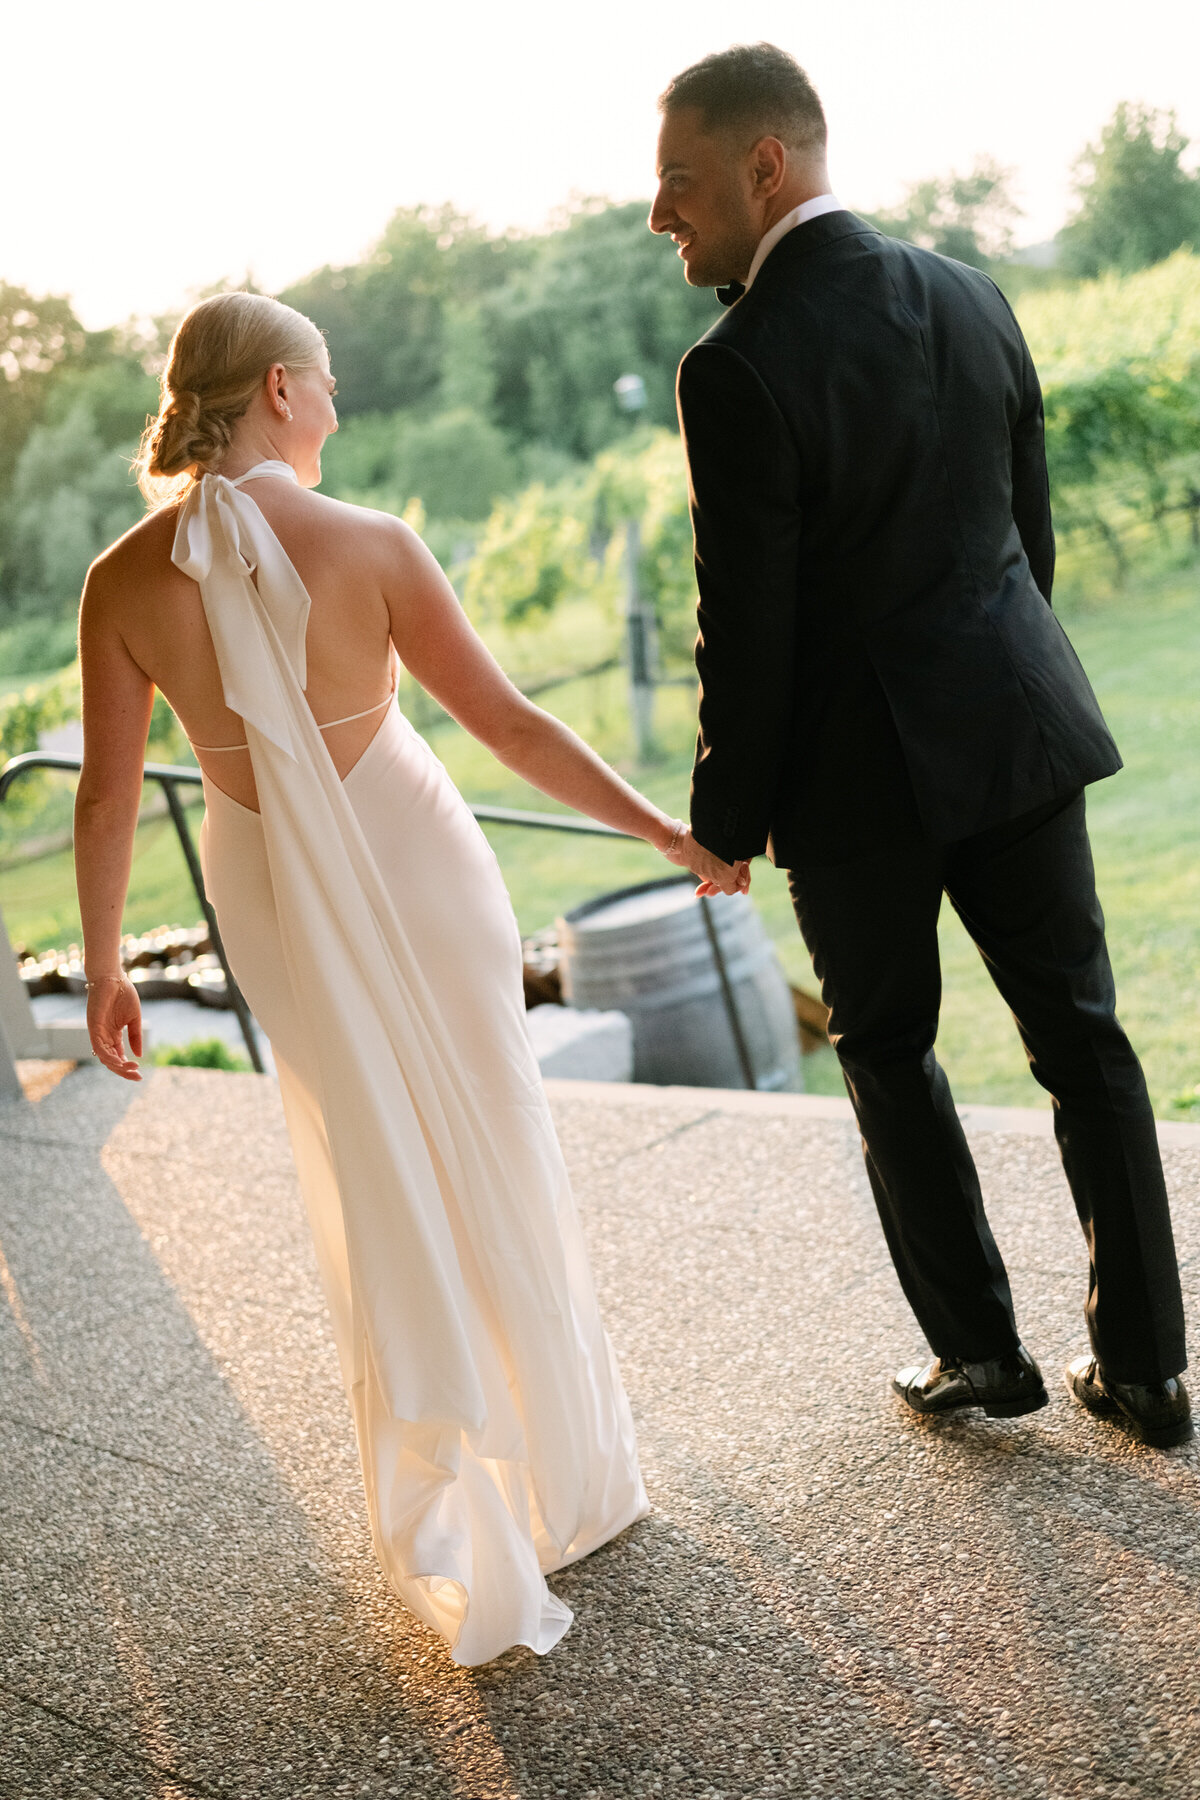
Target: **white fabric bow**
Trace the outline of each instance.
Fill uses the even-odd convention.
[[[240,490],[244,480],[270,473],[296,480],[295,471],[286,463],[265,461],[234,482],[218,474],[205,474],[189,493],[180,511],[172,551],[172,562],[200,585],[219,667],[226,706],[293,758],[299,755],[286,689],[280,678],[277,656],[281,652],[302,690],[307,686],[306,633],[311,600],[295,569],[255,503]]]

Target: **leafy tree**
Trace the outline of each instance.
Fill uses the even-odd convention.
[[[15,680],[63,668],[73,660],[76,652],[76,618],[52,613],[21,618],[0,630],[0,690]]]
[[[74,477],[86,467],[81,460],[136,441],[157,400],[157,384],[146,372],[140,357],[119,331],[85,333],[65,298],[36,299],[20,289],[0,283],[0,590],[9,607],[50,594],[60,598],[79,592],[76,574],[83,543],[92,546],[82,566],[95,554],[94,523],[100,490],[126,489],[129,472],[108,467],[94,477],[89,498],[70,497]],[[84,433],[78,452],[69,445],[69,429],[30,449],[30,442],[44,424],[53,431],[71,419]],[[68,638],[47,618],[41,636],[61,648]],[[28,510],[33,489],[41,514],[37,527],[17,517]],[[37,660],[39,635],[35,629],[18,661]],[[116,505],[120,531],[138,515],[126,503]],[[43,545],[33,558],[39,569],[30,586],[30,531]],[[59,467],[47,466],[46,453],[49,444]]]
[[[1122,102],[1102,131],[1099,143],[1087,146],[1075,165],[1075,189],[1079,202],[1077,212],[1059,234],[1062,265],[1068,272],[1090,278],[1109,268],[1127,272],[1150,267],[1184,244],[1200,246],[1200,175],[1186,171],[1181,161],[1189,142],[1178,128],[1174,111],[1161,112],[1140,104]]]
[[[1118,583],[1125,577],[1126,559],[1120,525],[1141,515],[1161,522],[1169,505],[1173,483],[1197,473],[1194,457],[1188,457],[1200,437],[1200,360],[1181,381],[1143,360],[1121,359],[1077,379],[1048,384],[1044,391],[1047,453],[1060,524],[1085,526],[1102,538],[1111,554]]]
[[[580,597],[594,588],[596,572],[574,483],[550,491],[538,484],[496,506],[466,567],[462,585],[463,602],[480,620],[517,624],[550,611],[563,599]]]
[[[1045,406],[1048,463],[1057,524],[1102,538],[1110,553],[1118,580],[1124,572],[1128,529],[1147,520],[1163,522],[1167,513],[1189,509],[1200,482],[1200,257],[1182,248],[1153,267],[1125,275],[1110,271],[1097,279],[1026,296],[1019,303],[1019,317],[1040,372]]]
[[[461,573],[464,600],[484,625],[515,626],[550,613],[563,602],[587,599],[610,620],[618,639],[627,528],[635,518],[640,526],[639,584],[657,612],[665,660],[688,667],[696,628],[692,541],[682,449],[677,433],[656,428],[640,431],[551,488],[537,483],[515,497],[499,501]]]
[[[452,412],[462,409],[478,413],[490,411],[494,397],[495,385],[494,358],[486,321],[479,301],[454,298],[447,302],[442,319],[441,370],[438,399],[442,410]]]
[[[0,281],[0,486],[7,481],[25,438],[40,413],[54,371],[82,352],[86,336],[67,299],[56,295],[38,299],[22,289]]]
[[[338,496],[400,513],[412,499],[419,499],[426,513],[440,519],[473,521],[485,519],[497,497],[517,486],[517,462],[499,428],[475,410],[459,407],[424,418],[403,412],[390,415],[364,414],[350,418],[327,444],[323,457],[324,485]]]
[[[64,361],[82,350],[86,335],[65,296],[49,296],[37,299],[24,290],[6,283],[0,283],[0,373],[10,384],[30,375],[47,376]]]
[[[42,612],[72,606],[78,597],[87,567],[100,551],[143,515],[143,504],[130,470],[129,452],[105,447],[87,404],[80,399],[57,423],[43,423],[32,429],[18,459],[10,498],[14,584],[27,611],[34,602]]]
[[[101,444],[106,448],[132,446],[139,441],[147,420],[158,410],[159,390],[157,379],[148,374],[140,358],[122,346],[115,334],[103,333],[89,338],[85,359],[59,371],[50,387],[44,413],[46,424],[61,424],[76,408],[82,405]]]
[[[36,750],[41,733],[54,729],[70,717],[79,717],[79,682],[72,672],[28,687],[21,693],[6,695],[0,703],[0,765],[13,756]]]
[[[665,662],[690,668],[696,632],[696,602],[692,537],[682,445],[676,433],[658,428],[639,432],[625,444],[605,450],[596,459],[582,488],[590,512],[594,546],[602,543],[606,533],[611,535],[607,560],[611,566],[614,540],[625,558],[624,534],[629,522],[636,519],[640,529],[639,589],[653,606],[660,633],[660,654]]]
[[[494,236],[448,207],[398,210],[365,261],[343,268],[325,267],[288,289],[279,297],[309,315],[327,334],[339,387],[339,405],[345,414],[435,407],[441,398],[451,317],[457,322],[473,301],[502,284],[524,253],[522,241],[510,235]],[[486,411],[490,401],[485,374],[473,403]],[[460,390],[453,397],[460,405],[465,397]]]
[[[383,496],[397,488],[396,471],[397,436],[404,413],[368,413],[341,417],[337,433],[327,440],[322,452],[322,488],[336,497],[361,504],[380,506],[387,504]]]
[[[627,433],[627,424],[616,403],[612,384],[624,372],[640,373],[647,389],[646,421],[674,428],[674,379],[681,355],[720,315],[713,293],[688,287],[669,243],[648,233],[644,203],[615,206],[583,201],[567,217],[565,226],[536,240],[519,273],[483,304],[490,328],[496,379],[495,417],[516,441],[542,441],[584,458]]]
[[[1015,223],[1020,214],[1011,192],[1012,173],[987,157],[978,159],[969,174],[930,179],[909,186],[897,210],[868,216],[882,231],[972,266],[986,268],[1011,253]]]
[[[499,428],[477,411],[462,407],[437,414],[430,421],[414,420],[401,432],[399,446],[399,475],[408,498],[419,497],[429,515],[445,519],[481,520],[487,516],[496,498],[517,486],[515,461]]]
[[[612,391],[617,376],[633,370],[646,381],[650,422],[674,424],[674,376],[681,354],[718,316],[713,295],[688,288],[669,246],[647,232],[645,206],[580,202],[558,228],[535,236],[493,235],[448,208],[398,211],[365,262],[343,269],[323,268],[281,296],[310,315],[328,335],[344,415],[412,410],[426,415],[464,410],[490,417],[514,444],[540,444],[586,458],[628,429]]]
[[[1097,280],[1070,283],[1019,298],[1019,317],[1043,383],[1077,378],[1124,359],[1161,370],[1180,382],[1200,363],[1200,256],[1182,248],[1153,267],[1123,276],[1111,271]]]

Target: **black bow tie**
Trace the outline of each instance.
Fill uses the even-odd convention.
[[[733,304],[743,296],[746,291],[745,285],[737,281],[733,281],[728,284],[716,288],[716,297],[722,305],[727,307]]]

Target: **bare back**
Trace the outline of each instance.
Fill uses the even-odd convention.
[[[396,585],[396,521],[300,488],[283,478],[261,477],[246,484],[245,493],[260,508],[312,599],[307,631],[307,699],[317,723],[347,718],[324,734],[338,774],[344,777],[366,748],[380,723],[379,708],[392,693],[391,622],[387,589]],[[198,585],[170,561],[178,508],[170,507],[152,515],[117,543],[103,560],[102,602],[108,627],[117,631],[134,662],[175,710],[207,776],[235,800],[257,810],[257,797],[248,751],[201,749],[246,743],[243,721],[225,705],[217,661]]]
[[[410,527],[393,516],[352,506],[299,487],[286,477],[255,477],[247,470],[241,496],[257,506],[309,595],[306,700],[323,736],[338,775],[344,779],[373,740],[392,691],[396,659],[454,719],[509,768],[548,795],[625,833],[666,842],[671,860],[686,865],[682,828],[626,784],[574,734],[518,691],[477,636],[435,558]],[[76,797],[76,864],[86,940],[99,970],[115,965],[143,778],[143,763],[155,687],[165,695],[194,745],[207,778],[234,801],[257,812],[258,800],[248,749],[210,748],[245,744],[244,720],[227,706],[200,588],[171,561],[179,509],[163,508],[126,534],[89,569],[79,617],[85,755]],[[703,879],[733,885],[737,873],[717,864]],[[130,1073],[115,1051],[108,1066]]]

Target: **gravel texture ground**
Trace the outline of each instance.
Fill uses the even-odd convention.
[[[846,1109],[839,1102],[557,1083],[551,1091],[613,1335],[637,1415],[653,1516],[554,1582],[577,1616],[568,1638],[544,1661],[524,1651],[467,1672],[388,1595],[369,1548],[352,1439],[273,1082],[267,1078],[160,1069],[135,1091],[96,1070],[79,1070],[39,1100],[0,1113],[0,1794],[25,1800],[380,1797],[414,1800],[769,1800],[1021,1800],[1200,1797],[1200,1452],[1152,1453],[1072,1405],[1060,1369],[1083,1346],[1084,1250],[1044,1116],[969,1114],[968,1124],[1029,1345],[1044,1365],[1053,1403],[1025,1421],[935,1423],[904,1414],[887,1389],[893,1367],[923,1352],[885,1254]],[[1170,1127],[1163,1136],[1192,1317],[1200,1281],[1200,1128]]]

